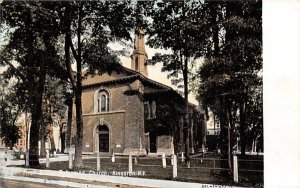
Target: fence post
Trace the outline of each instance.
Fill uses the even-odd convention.
[[[50,166],[50,160],[49,162],[50,152],[48,148],[46,151],[46,168],[49,168]]]
[[[72,157],[73,153],[69,151],[69,169],[73,169],[73,155]]]
[[[181,162],[184,162],[184,155],[182,151],[181,154]]]
[[[132,173],[132,156],[130,152],[129,157],[128,167],[129,169],[129,173]]]
[[[97,156],[97,171],[100,171],[100,153],[98,151]]]
[[[204,145],[202,145],[202,152],[201,165],[203,163],[204,153],[205,152]]]
[[[27,168],[29,165],[29,150],[26,150],[26,154],[25,165]]]
[[[234,170],[233,168],[234,172],[234,182],[238,183],[238,161],[237,156],[233,156],[233,162]]]
[[[216,164],[215,163],[215,158],[213,158],[213,173],[215,173]]]
[[[173,156],[173,178],[176,178],[177,176],[177,161],[175,153]]]
[[[111,158],[112,163],[115,163],[115,156],[113,152],[112,156],[112,160]]]
[[[164,153],[162,155],[162,162],[163,168],[166,168],[166,157]]]
[[[139,164],[138,163],[138,157],[136,155],[134,158],[135,165]]]

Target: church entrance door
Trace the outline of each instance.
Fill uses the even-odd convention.
[[[109,130],[107,126],[105,125],[102,125],[98,126],[99,143],[99,152],[109,152]]]

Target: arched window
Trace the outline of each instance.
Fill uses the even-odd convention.
[[[97,103],[98,101],[98,112],[105,112],[109,111],[109,95],[107,91],[103,90],[102,89],[99,93]]]
[[[109,130],[107,126],[105,125],[99,125],[97,128],[97,133],[100,134],[108,134],[109,132]]]

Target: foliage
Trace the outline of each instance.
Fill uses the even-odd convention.
[[[262,42],[261,1],[251,2],[252,1],[234,2],[226,1],[228,2],[209,2],[205,4],[205,9],[209,19],[208,24],[210,27],[211,42],[208,48],[206,59],[199,72],[201,79],[201,83],[199,93],[199,97],[203,105],[210,108],[217,116],[220,121],[221,127],[220,144],[222,147],[222,157],[231,160],[231,149],[233,145],[233,134],[238,124],[239,132],[241,138],[242,154],[245,154],[246,137],[247,131],[256,124],[260,125],[256,127],[262,127],[262,104],[256,96],[261,95],[262,91],[262,82],[261,78],[262,70]],[[255,119],[254,115],[260,117]],[[229,168],[231,168],[231,163],[229,162]]]
[[[35,135],[31,137],[31,152],[30,156],[37,156],[37,142],[39,139],[32,131],[37,132],[41,123],[41,113],[46,75],[52,76],[62,79],[68,78],[74,92],[76,108],[78,142],[76,148],[76,155],[75,159],[77,166],[81,166],[82,125],[81,99],[82,87],[82,69],[88,67],[87,73],[95,73],[110,72],[114,69],[118,69],[119,61],[116,55],[123,52],[115,52],[108,47],[108,42],[117,40],[121,41],[130,39],[130,31],[133,27],[136,19],[130,15],[134,13],[131,5],[126,2],[58,2],[30,2],[22,3],[5,1],[2,5],[4,22],[2,23],[2,27],[7,27],[12,31],[9,37],[9,42],[5,47],[1,49],[1,65],[8,65],[9,67],[5,73],[6,79],[15,78],[19,80],[18,89],[18,93],[24,96],[24,101],[31,113],[32,117],[31,135]],[[76,71],[73,71],[71,66],[72,62],[76,62]],[[17,61],[17,66],[10,62],[13,60]],[[34,165],[38,165],[37,158],[34,159]],[[61,62],[65,62],[63,67]],[[63,58],[59,56],[63,54]]]
[[[130,38],[129,30],[132,28],[132,21],[131,17],[132,9],[126,2],[102,2],[93,1],[89,2],[63,2],[60,13],[60,18],[63,30],[62,31],[65,37],[64,45],[65,49],[65,63],[68,73],[68,77],[71,84],[75,99],[76,115],[76,127],[75,164],[76,168],[82,168],[83,123],[82,116],[82,103],[81,99],[82,91],[82,69],[88,67],[87,74],[91,74],[107,72],[111,73],[114,70],[118,70],[120,68],[119,60],[112,50],[107,47],[109,42],[113,40],[128,39]],[[76,67],[76,71],[73,71],[71,65],[71,58],[75,59]]]
[[[183,74],[187,74],[188,77],[192,75],[190,70],[194,67],[196,62],[194,60],[204,55],[207,39],[205,22],[206,20],[202,12],[202,3],[193,1],[181,1],[171,2],[157,2],[152,10],[147,13],[150,17],[151,21],[146,29],[147,34],[149,35],[147,43],[152,47],[157,48],[172,49],[172,54],[163,54],[157,53],[147,62],[150,64],[154,64],[159,62],[163,63],[162,71],[169,72],[169,78],[172,78],[172,83],[180,89],[184,89],[184,79]],[[185,61],[188,61],[188,68],[185,67]]]
[[[39,2],[28,2],[24,3],[16,2],[10,2],[6,1],[2,3],[4,21],[1,25],[6,25],[9,29],[13,30],[9,36],[9,41],[2,50],[1,53],[0,64],[9,67],[4,73],[6,79],[18,79],[17,86],[16,84],[18,96],[22,96],[25,105],[26,111],[30,111],[32,118],[30,132],[29,166],[38,166],[38,146],[39,136],[38,134],[41,123],[41,109],[43,97],[43,91],[47,72],[50,75],[55,73],[57,77],[65,75],[60,63],[60,59],[58,55],[58,50],[56,47],[57,37],[59,34],[57,19],[57,12],[53,9],[57,6],[53,3]]]
[[[20,132],[17,123],[18,118],[20,114],[20,111],[22,107],[18,102],[17,98],[11,88],[6,87],[0,83],[1,85],[0,98],[1,96],[0,111],[0,136],[4,142],[6,146],[10,147],[11,150],[14,145],[15,145],[20,137]]]
[[[154,64],[159,62],[163,63],[162,71],[165,71],[169,73],[169,78],[172,78],[172,83],[180,89],[183,89],[185,104],[184,131],[185,135],[185,154],[187,159],[189,160],[189,138],[188,134],[190,127],[188,111],[188,107],[189,79],[192,75],[190,70],[195,66],[197,58],[201,57],[205,54],[208,38],[206,34],[207,28],[205,24],[206,20],[202,10],[202,3],[195,1],[178,1],[174,2],[168,1],[158,2],[152,3],[152,9],[146,9],[146,15],[150,16],[149,26],[145,29],[147,34],[149,35],[147,43],[152,47],[159,48],[169,49],[173,52],[170,54],[157,54],[148,61],[149,64]]]

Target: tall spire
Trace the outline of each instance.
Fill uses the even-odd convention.
[[[143,32],[141,29],[137,29],[135,35],[134,46],[134,50],[131,56],[131,69],[135,70],[135,71],[139,72],[145,76],[148,77],[148,75],[146,61],[148,57],[146,52],[145,49],[144,33]]]

